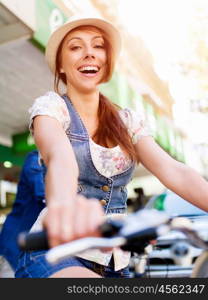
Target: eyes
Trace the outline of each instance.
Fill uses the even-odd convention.
[[[82,48],[82,46],[77,46],[79,45],[75,46],[71,46],[70,49],[70,50],[75,51]],[[104,49],[105,48],[104,45],[98,44],[96,45],[94,45],[93,48],[98,49]]]

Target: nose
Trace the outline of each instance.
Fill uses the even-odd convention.
[[[88,58],[93,59],[91,58],[95,59],[95,56],[93,52],[93,48],[91,47],[86,47],[85,50],[85,55],[84,53],[85,59],[90,59]]]
[[[85,56],[85,59],[93,58],[94,60],[95,56],[91,53],[87,53]]]

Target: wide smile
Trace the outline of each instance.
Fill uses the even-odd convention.
[[[89,78],[96,77],[98,75],[101,68],[97,65],[84,65],[82,66],[77,69],[80,74],[86,78],[86,77]]]

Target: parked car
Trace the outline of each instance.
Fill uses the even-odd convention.
[[[158,238],[156,244],[153,249],[148,255],[148,259],[146,268],[147,276],[156,277],[189,277],[191,273],[194,263],[197,257],[201,254],[202,251],[203,250],[190,244],[187,237],[182,233],[175,231],[162,237]],[[202,210],[191,204],[174,193],[168,190],[166,193],[156,196],[152,197],[148,202],[145,207],[150,209],[154,208],[163,211],[167,212],[170,216],[179,217],[184,217],[188,218],[192,222],[197,223],[197,225],[207,219],[208,223],[208,213]],[[208,240],[208,236],[203,236],[204,238]],[[202,231],[202,236],[204,233]]]

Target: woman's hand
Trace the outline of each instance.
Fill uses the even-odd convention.
[[[78,194],[76,200],[72,202],[73,201],[64,202],[58,201],[54,203],[48,204],[48,209],[44,217],[43,222],[44,227],[46,228],[49,240],[49,246],[53,247],[62,243],[68,242],[72,240],[87,236],[100,236],[98,230],[98,226],[102,224],[104,220],[103,216],[104,216],[103,208],[102,207],[97,199],[88,199]]]

